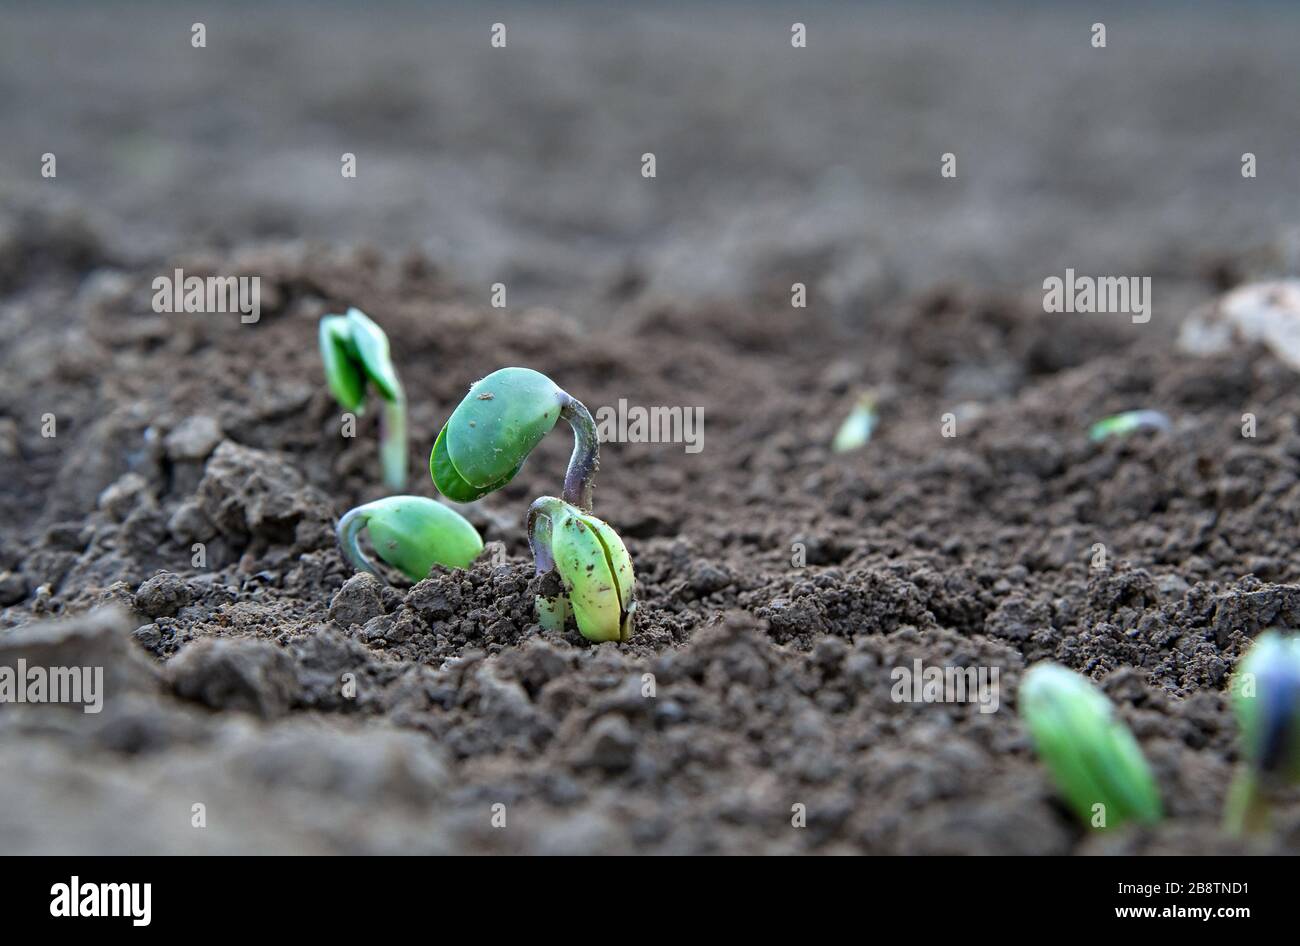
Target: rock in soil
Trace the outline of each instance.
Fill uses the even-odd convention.
[[[166,664],[169,683],[178,695],[218,710],[239,710],[270,719],[287,713],[297,694],[298,688],[293,659],[281,648],[268,642],[244,639],[220,639],[195,642]]]

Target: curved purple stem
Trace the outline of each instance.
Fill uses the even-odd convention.
[[[535,574],[540,575],[550,571],[554,568],[554,559],[551,547],[553,519],[559,507],[563,505],[562,501],[553,497],[540,497],[530,506],[526,521],[526,532],[530,548],[534,556]]]
[[[540,576],[554,570],[555,564],[551,546],[553,534],[553,519],[566,503],[553,497],[541,497],[531,505],[527,516],[526,527],[529,544],[534,556],[536,574]],[[535,611],[539,625],[546,630],[563,633],[570,609],[567,596],[562,593],[554,597],[535,596]]]
[[[586,406],[565,392],[561,415],[574,430],[575,444],[566,473],[563,492],[564,501],[587,513],[592,512],[594,476],[599,467],[599,439],[594,421]]]

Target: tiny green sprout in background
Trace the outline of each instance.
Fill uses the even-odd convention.
[[[1265,829],[1269,824],[1268,795],[1280,788],[1300,782],[1300,638],[1269,631],[1259,635],[1237,666],[1230,689],[1239,729],[1239,741],[1243,762],[1229,792],[1225,815],[1225,827],[1234,834]]]
[[[589,409],[537,371],[513,366],[496,371],[475,383],[439,433],[430,458],[431,475],[440,493],[457,502],[470,502],[509,483],[544,436],[563,418],[574,430],[575,444],[566,473],[562,498],[542,497],[531,505],[527,519],[528,538],[538,576],[557,572],[562,586],[554,595],[539,594],[536,599],[537,620],[546,629],[561,631],[571,613],[582,635],[593,641],[627,641],[633,630],[636,608],[632,562],[620,537],[605,523],[591,514],[594,475],[599,466],[599,439]]]
[[[1089,429],[1089,437],[1093,442],[1101,441],[1113,436],[1125,436],[1142,429],[1165,431],[1171,430],[1171,420],[1161,412],[1149,409],[1123,412],[1103,419],[1093,424]]]
[[[380,575],[359,546],[359,534],[364,527],[368,530],[371,543],[379,557],[414,581],[426,579],[434,563],[456,568],[467,568],[483,550],[483,543],[476,529],[458,513],[443,504],[425,497],[403,495],[384,498],[352,509],[340,519],[337,532],[339,545],[345,559],[358,570]]]
[[[1139,746],[1129,729],[1116,716],[1112,704],[1086,677],[1054,663],[1038,663],[1023,676],[1018,695],[1020,713],[1030,731],[1038,753],[1071,809],[1087,824],[1094,824],[1095,805],[1104,805],[1104,827],[1114,827],[1130,820],[1151,825],[1163,816],[1158,790]]]
[[[832,451],[838,453],[848,452],[859,449],[868,443],[877,423],[876,400],[874,393],[868,393],[861,396],[839,428],[832,442]]]
[[[407,477],[407,432],[405,395],[391,360],[388,339],[382,329],[357,308],[350,308],[346,315],[325,315],[319,323],[319,342],[328,385],[334,397],[346,411],[359,415],[364,408],[367,383],[373,386],[384,405],[381,419],[380,454],[384,483],[391,489],[404,489]]]

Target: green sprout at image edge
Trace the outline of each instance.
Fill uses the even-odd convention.
[[[1269,827],[1269,797],[1279,791],[1300,782],[1300,639],[1270,630],[1259,635],[1250,649],[1238,664],[1230,685],[1232,703],[1237,719],[1242,763],[1230,789],[1225,812],[1225,828],[1233,835],[1262,831]]]
[[[1132,732],[1116,716],[1111,702],[1085,677],[1057,664],[1039,663],[1027,671],[1018,690],[1019,709],[1038,752],[1061,794],[1082,823],[1098,828],[1111,828],[1130,821],[1151,825],[1162,818],[1161,800],[1152,774]]]

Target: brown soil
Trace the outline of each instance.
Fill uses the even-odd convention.
[[[153,315],[146,296],[101,276],[66,303],[60,333],[36,333],[6,353],[3,415],[19,421],[46,403],[58,414],[58,437],[44,440],[29,422],[10,427],[4,568],[19,576],[3,621],[19,627],[38,615],[71,619],[73,642],[133,638],[111,652],[125,686],[98,716],[30,708],[0,713],[7,763],[0,835],[17,846],[112,850],[945,851],[1056,853],[1118,845],[1152,852],[1226,849],[1214,828],[1234,757],[1225,678],[1256,630],[1300,621],[1300,564],[1294,559],[1300,450],[1294,374],[1262,350],[1191,361],[1111,319],[1045,316],[1007,300],[940,295],[884,313],[871,341],[787,308],[648,309],[629,324],[585,330],[553,313],[473,308],[447,298],[419,266],[284,252],[233,263],[263,274],[276,306],[250,327],[233,317]],[[673,444],[606,444],[596,507],[624,536],[637,564],[642,619],[635,641],[622,647],[540,632],[531,619],[531,571],[519,519],[531,497],[557,488],[568,438],[549,437],[515,482],[469,514],[508,558],[399,588],[349,576],[331,540],[334,517],[377,493],[372,420],[348,441],[315,364],[315,320],[347,299],[387,326],[412,400],[415,490],[432,494],[423,465],[432,436],[470,380],[506,363],[546,371],[588,404],[686,404],[704,409],[705,449],[694,455]],[[1091,840],[1060,809],[1013,712],[1016,681],[1027,663],[1050,657],[1094,676],[1123,709],[1157,770],[1172,818],[1155,831]],[[927,664],[1000,667],[1003,706],[987,716],[969,705],[893,703],[890,670],[919,658]],[[860,385],[882,390],[880,431],[864,451],[836,456],[825,446]],[[1156,406],[1174,418],[1173,432],[1093,445],[1083,433],[1091,419],[1131,406]],[[1000,378],[982,413],[944,439],[939,417],[967,398],[963,378]],[[1274,845],[1293,849],[1300,840],[1300,805],[1284,805]],[[195,833],[186,814],[194,801],[207,805],[210,830]],[[1241,413],[1258,414],[1258,438],[1240,436]],[[207,568],[190,568],[192,542],[205,543]],[[791,828],[792,804],[807,805],[807,829]],[[490,827],[497,802],[516,831]],[[1107,567],[1093,568],[1094,543],[1106,546]],[[174,813],[149,804],[161,790]]]

